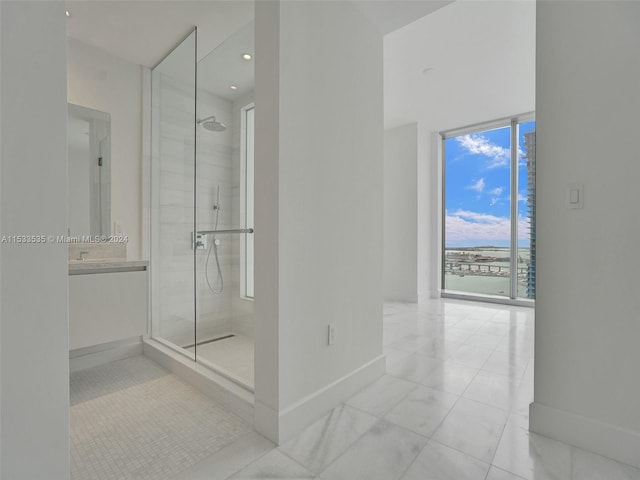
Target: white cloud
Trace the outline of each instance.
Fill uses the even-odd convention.
[[[458,210],[452,213],[447,212],[446,217],[446,236],[447,244],[467,245],[482,243],[491,244],[508,242],[510,238],[511,229],[509,217],[500,217],[488,214],[463,210]],[[520,241],[529,239],[529,220],[524,217],[520,217],[518,224],[518,233]]]
[[[464,148],[472,154],[480,154],[488,157],[491,161],[487,164],[487,168],[509,167],[510,161],[510,149],[492,143],[487,139],[481,135],[474,134],[462,135],[456,139],[460,144]]]
[[[482,193],[485,187],[485,183],[484,178],[480,178],[477,182],[467,187],[467,189],[473,190]]]
[[[508,221],[508,218],[504,217],[499,217],[486,213],[476,212],[465,210],[459,209],[452,214],[454,216],[463,218],[467,220],[475,223],[488,224],[496,224],[501,222],[504,220]]]
[[[489,202],[489,206],[494,206],[498,204],[501,204],[504,200],[508,200],[508,196],[505,198],[502,197],[502,192],[503,194],[504,188],[502,187],[496,187],[488,192],[491,196],[491,198]]]

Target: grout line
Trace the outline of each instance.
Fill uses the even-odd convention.
[[[487,473],[487,477],[486,475],[485,480],[488,478],[489,472],[492,468],[493,468],[500,471],[515,477],[520,480],[526,480],[525,478],[521,476],[509,471],[491,464],[490,467],[489,471]],[[572,478],[574,477],[569,477]]]
[[[478,461],[486,465],[489,465],[489,470],[493,464],[489,463],[484,460],[474,456],[457,448],[443,443],[439,441],[432,438],[428,441],[431,443],[432,442],[444,447],[455,451],[468,457],[473,460]],[[488,476],[488,471],[487,473]]]
[[[279,450],[277,446],[274,447],[274,448],[264,453],[264,454],[260,455],[255,459],[244,466],[235,471],[224,480],[228,480],[230,479],[238,473],[243,470],[247,468],[255,463],[260,460],[267,455],[271,453],[275,450]]]
[[[368,412],[356,406],[347,403],[353,396],[348,399],[343,404],[347,406],[355,409],[361,412],[375,417],[379,420],[384,420],[384,416],[387,414],[400,403],[406,399],[416,388],[420,386],[424,386],[412,381],[397,377],[392,377],[397,379],[406,381],[410,383],[414,384],[414,388],[413,388],[405,394],[402,397],[399,401],[393,404],[394,405],[383,412],[380,416],[370,412]],[[354,395],[355,396],[362,392],[364,389]]]
[[[372,414],[364,411],[352,406],[345,403],[341,403],[337,408],[342,407],[349,407],[354,409],[362,413],[364,413],[374,417],[377,419],[372,425],[350,444],[346,449],[330,462],[319,472],[317,474],[305,466],[305,468],[312,473],[314,477],[319,477],[328,469],[348,452],[352,449],[352,447],[368,434],[375,425],[379,423],[383,419]],[[287,453],[283,451],[278,447],[279,450],[288,457],[291,458]],[[332,410],[329,414],[334,411]]]
[[[499,448],[503,438],[506,427],[510,419],[511,414],[510,411],[505,422],[502,428],[502,430],[497,443],[496,448],[491,460],[491,465],[493,465]],[[513,472],[508,472],[511,473]]]

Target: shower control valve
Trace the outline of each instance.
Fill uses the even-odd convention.
[[[208,239],[207,235],[199,233],[196,233],[192,232],[192,249],[197,250],[206,250],[208,246]]]

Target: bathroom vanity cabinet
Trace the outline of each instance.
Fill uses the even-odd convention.
[[[73,350],[127,339],[147,334],[148,302],[148,262],[134,262],[102,263],[78,263],[69,265],[69,349]]]

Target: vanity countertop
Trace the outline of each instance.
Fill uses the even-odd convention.
[[[90,259],[82,261],[69,261],[69,275],[93,274],[100,273],[126,272],[129,271],[142,271],[147,270],[149,266],[149,262],[145,260],[134,260],[130,261],[124,260],[118,260],[100,259],[99,261]]]

